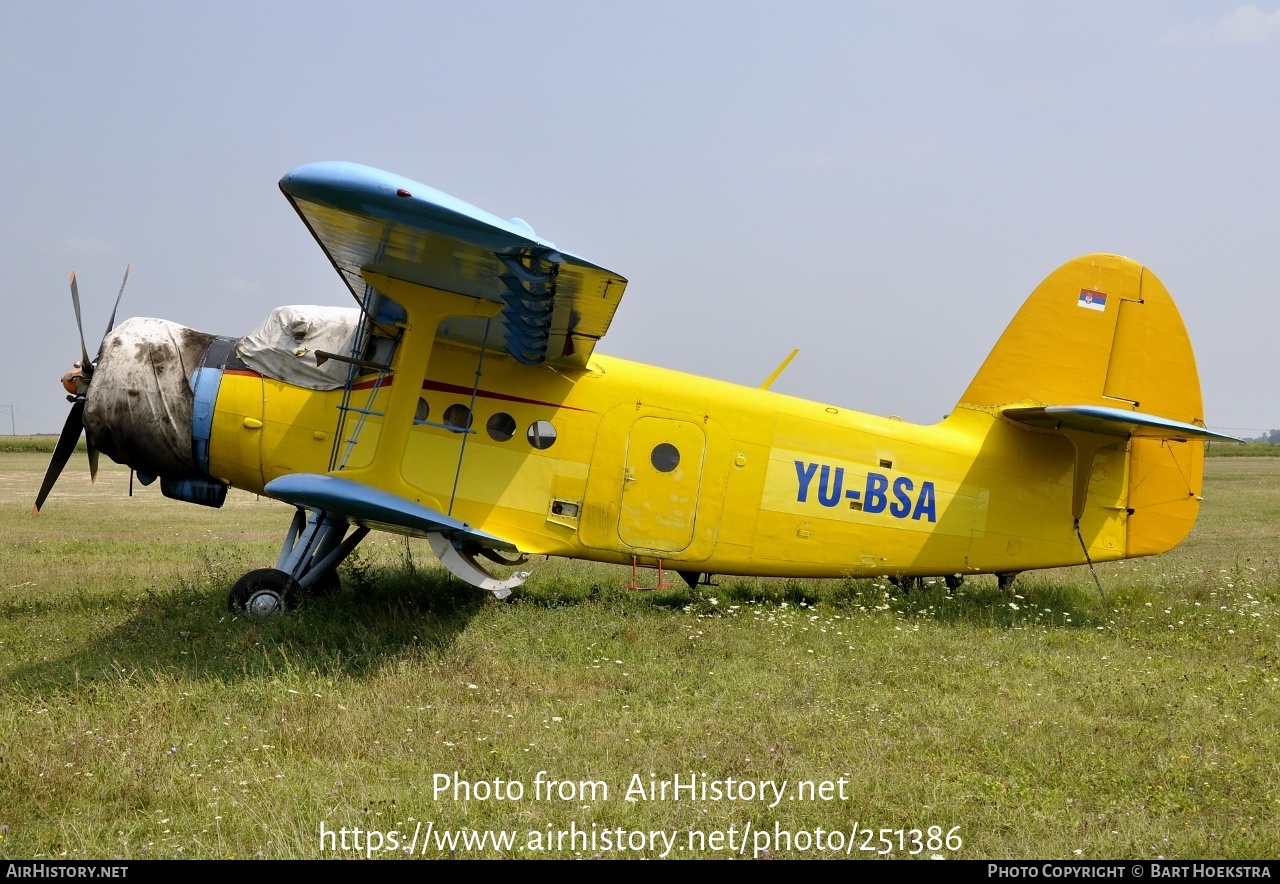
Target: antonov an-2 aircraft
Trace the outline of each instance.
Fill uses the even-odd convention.
[[[1004,583],[1021,571],[1161,553],[1179,544],[1193,526],[1200,500],[1205,439],[1227,438],[1205,429],[1196,364],[1183,322],[1168,292],[1152,272],[1128,258],[1096,253],[1065,263],[1033,290],[947,418],[928,427],[769,392],[703,378],[596,354],[628,282],[622,276],[555,247],[520,219],[504,220],[420,183],[360,165],[332,162],[305,165],[284,175],[280,187],[355,297],[358,308],[280,307],[245,338],[214,337],[158,319],[131,319],[108,331],[94,360],[82,344],[82,361],[64,379],[73,407],[35,505],[40,509],[84,428],[93,471],[100,451],[175,499],[219,507],[233,485],[297,507],[276,566],[245,574],[229,593],[231,608],[265,616],[336,583],[336,565],[374,528],[427,539],[445,567],[463,580],[503,598],[528,577],[527,571],[494,575],[478,557],[509,567],[536,553],[674,571],[691,584],[711,575],[922,578],[996,573]]]

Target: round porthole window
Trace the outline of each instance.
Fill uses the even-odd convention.
[[[554,426],[549,421],[540,420],[531,424],[527,432],[527,438],[531,446],[539,450],[544,450],[549,448],[556,442],[557,432]]]
[[[487,420],[486,429],[492,439],[499,442],[506,442],[514,436],[517,426],[513,417],[509,414],[500,412],[493,415]]]
[[[443,416],[443,423],[454,432],[460,432],[469,428],[471,424],[471,413],[467,406],[460,404],[453,404],[446,409]]]
[[[414,418],[415,422],[424,422],[428,420],[430,412],[429,406],[425,398],[419,397],[416,408]]]
[[[654,468],[660,472],[667,473],[673,471],[680,463],[680,454],[677,448],[669,443],[659,443],[652,451],[650,460]]]

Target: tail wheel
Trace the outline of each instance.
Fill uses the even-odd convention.
[[[238,580],[228,594],[228,610],[237,613],[247,613],[257,617],[265,617],[281,613],[292,608],[296,601],[299,591],[298,583],[286,572],[273,568],[251,571]]]

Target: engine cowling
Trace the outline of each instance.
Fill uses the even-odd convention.
[[[151,318],[132,318],[123,322],[107,334],[87,393],[83,420],[91,444],[116,462],[130,467],[140,474],[171,479],[204,478],[193,454],[192,427],[194,398],[189,380],[215,336],[185,327],[170,321]]]

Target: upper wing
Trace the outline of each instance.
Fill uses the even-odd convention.
[[[302,166],[286,174],[279,185],[358,299],[367,286],[361,271],[369,271],[411,283],[503,304],[501,340],[493,342],[527,365],[546,361],[585,366],[597,340],[606,332],[627,284],[623,276],[557,249],[520,219],[504,220],[418,182],[368,167],[344,162],[321,162]],[[480,345],[485,321],[453,318],[441,325],[439,336]]]
[[[1241,441],[1233,437],[1211,431],[1203,427],[1144,413],[1100,406],[1079,405],[1075,406],[1030,406],[1008,407],[1001,409],[1002,415],[1020,423],[1046,429],[1066,428],[1108,435],[1129,436],[1187,441],[1191,439]]]

